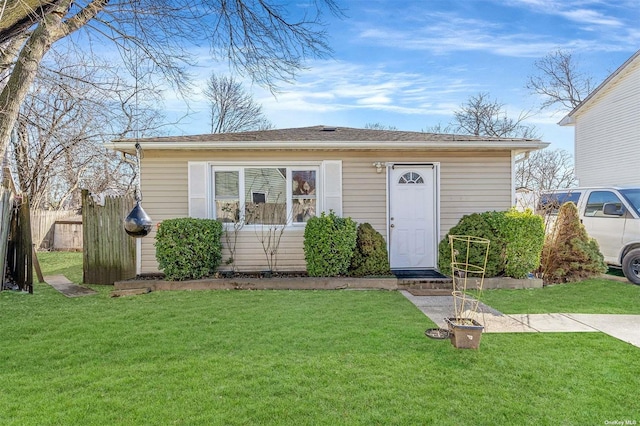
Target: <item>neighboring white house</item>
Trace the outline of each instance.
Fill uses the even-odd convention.
[[[244,218],[245,225],[238,233],[236,256],[238,270],[259,271],[265,268],[265,253],[261,243],[266,231],[274,224],[284,228],[278,254],[278,268],[289,271],[304,270],[303,235],[306,222],[311,216],[332,210],[339,216],[349,216],[359,223],[368,222],[386,238],[393,269],[437,268],[437,243],[463,215],[491,210],[506,210],[515,204],[515,179],[514,166],[516,157],[549,145],[537,140],[315,126],[303,128],[220,134],[118,140],[111,143],[111,148],[134,155],[136,142],[141,145],[145,154],[141,164],[141,182],[145,210],[156,223],[166,219],[189,216],[222,220],[231,232],[233,216]],[[154,253],[155,228],[149,236],[138,241],[138,273],[151,273],[159,270]],[[226,246],[223,260],[230,255]]]
[[[575,170],[580,186],[640,186],[640,169],[638,163],[640,148],[640,49],[601,84],[579,105],[560,121],[561,126],[575,126]]]

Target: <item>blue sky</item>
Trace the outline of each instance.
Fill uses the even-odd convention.
[[[453,112],[471,96],[483,92],[504,104],[509,116],[517,117],[521,111],[537,111],[540,100],[525,88],[527,77],[535,73],[533,62],[560,48],[572,52],[582,72],[592,75],[597,85],[640,48],[640,1],[636,0],[395,0],[337,0],[346,10],[343,20],[326,15],[328,40],[334,52],[331,58],[310,61],[293,84],[282,84],[280,93],[274,97],[270,92],[246,82],[245,87],[263,107],[264,114],[278,128],[324,125],[359,127],[371,122],[394,126],[401,130],[420,131],[439,123],[445,125],[452,121]],[[561,111],[545,111],[532,116],[527,122],[536,126],[542,139],[552,144],[552,148],[561,148],[573,153],[573,129],[556,125],[565,114]],[[207,106],[197,94],[188,105],[193,113],[171,132],[177,134],[208,133]],[[203,61],[197,71],[202,85],[211,71],[226,73],[220,65]],[[167,104],[169,114],[185,114],[189,108],[179,101],[168,99]]]

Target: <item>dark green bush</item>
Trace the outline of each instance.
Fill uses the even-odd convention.
[[[444,274],[451,275],[451,249],[449,243],[449,235],[463,235],[472,236],[489,239],[490,243],[485,274],[487,276],[497,276],[504,268],[504,261],[502,257],[502,249],[503,243],[499,240],[499,235],[496,231],[495,226],[498,226],[502,215],[498,212],[475,213],[462,217],[458,224],[451,228],[449,232],[440,242],[438,248],[439,252],[438,263],[439,270]],[[484,263],[484,251],[482,247],[473,247],[472,251],[469,255],[469,263],[480,266]],[[460,256],[465,256],[465,253],[460,253]]]
[[[309,219],[306,225],[304,235],[304,251],[308,276],[332,276],[345,275],[348,271],[356,243],[356,223],[350,218],[341,218],[330,212],[328,216],[324,212],[319,216]]]
[[[541,269],[543,273],[543,279],[545,284],[572,282],[594,277],[606,272],[607,268],[597,242],[589,237],[586,230],[580,221],[577,207],[572,201],[561,205],[553,230],[548,236],[543,249]]]
[[[528,273],[537,269],[540,264],[540,255],[544,241],[544,230],[542,218],[533,214],[529,211],[524,213],[513,210],[499,212],[493,211],[468,215],[463,217],[449,232],[439,244],[439,252],[438,267],[443,274],[451,275],[451,249],[449,243],[449,235],[468,235],[488,239],[490,243],[485,272],[485,276],[489,277],[500,276],[508,276],[516,278],[525,278]],[[483,265],[485,252],[482,246],[475,246],[469,254],[469,263],[479,266]]]
[[[388,253],[384,237],[378,232],[368,223],[361,223],[357,229],[357,234],[356,245],[349,270],[349,275],[354,276],[387,275],[391,274],[388,258]]]
[[[216,220],[188,218],[179,218],[161,221],[155,238],[156,256],[160,269],[164,272],[167,279],[174,280],[199,279],[213,274],[220,264],[222,253],[221,237],[222,233],[222,224]]]
[[[542,216],[536,215],[530,210],[522,212],[512,209],[506,213],[506,221],[502,232],[507,243],[505,249],[505,260],[506,262],[504,275],[515,278],[525,278],[530,273],[538,269],[541,259],[541,253],[543,248],[545,236],[544,225],[544,220]]]

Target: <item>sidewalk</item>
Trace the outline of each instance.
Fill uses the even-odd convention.
[[[640,315],[573,314],[567,313],[532,314],[518,314],[506,315],[480,302],[478,309],[477,320],[484,325],[484,333],[529,332],[602,332],[640,348]],[[435,323],[442,328],[447,328],[443,318],[453,316],[453,296],[415,296],[406,291],[400,292]]]

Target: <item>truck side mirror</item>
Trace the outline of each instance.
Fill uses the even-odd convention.
[[[620,206],[619,208],[617,203],[605,203],[603,207],[603,213],[606,215],[622,216],[625,214],[624,207]]]

